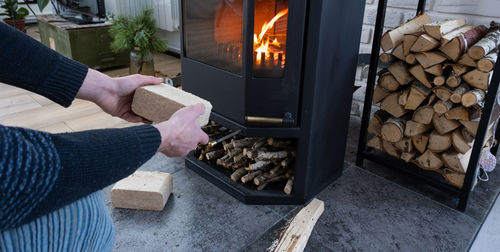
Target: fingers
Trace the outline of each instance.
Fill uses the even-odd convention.
[[[202,132],[199,143],[202,144],[208,144],[209,138],[207,134],[205,132],[201,131]]]
[[[129,112],[127,112],[120,116],[120,117],[125,120],[129,122],[136,123],[145,122],[143,121],[146,120],[141,117],[136,115]]]
[[[205,110],[205,106],[204,105],[200,103],[201,104],[192,105],[187,107],[183,109],[185,114],[186,119],[191,120],[196,120],[199,116],[203,114]]]
[[[163,80],[162,78],[158,78],[153,76],[149,76],[137,74],[133,76],[135,77],[133,78],[137,78],[139,86],[149,85],[154,84],[159,84],[163,82]]]

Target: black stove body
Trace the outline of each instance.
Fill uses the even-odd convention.
[[[183,89],[210,101],[213,106],[211,119],[233,130],[240,129],[245,136],[258,137],[295,138],[297,143],[294,190],[291,195],[286,195],[281,191],[255,191],[231,180],[225,175],[191,155],[186,158],[186,165],[234,197],[248,204],[303,204],[340,176],[342,172],[352,96],[365,2],[360,0],[183,0],[181,5],[182,21],[181,32]]]

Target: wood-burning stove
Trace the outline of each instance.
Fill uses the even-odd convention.
[[[182,21],[182,71],[184,89],[210,101],[214,106],[211,118],[222,125],[235,130],[241,130],[242,134],[249,137],[272,137],[297,139],[294,189],[292,195],[286,195],[281,191],[255,191],[234,182],[214,168],[191,155],[186,160],[187,166],[200,174],[216,185],[243,202],[251,204],[301,204],[316,194],[340,175],[342,171],[354,80],[365,1],[317,0],[302,1],[284,0],[183,0],[181,5]]]

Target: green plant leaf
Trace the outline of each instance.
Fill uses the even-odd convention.
[[[29,11],[26,8],[22,7],[17,10],[16,19],[23,19],[27,16],[29,15]]]
[[[40,11],[44,11],[42,10],[48,5],[49,1],[50,0],[37,0],[38,8],[39,6]]]

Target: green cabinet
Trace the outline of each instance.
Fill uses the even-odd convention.
[[[72,23],[58,16],[52,15],[39,15],[37,18],[40,34],[41,42],[47,46],[55,50],[65,56],[80,62],[94,69],[101,69],[119,66],[124,66],[129,64],[129,53],[125,52],[116,54],[111,51],[110,46],[112,39],[108,32],[110,24],[108,23],[80,25]]]

